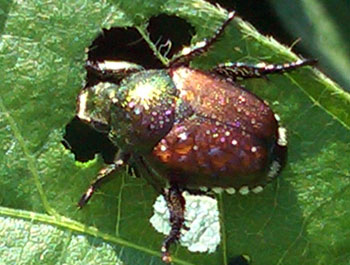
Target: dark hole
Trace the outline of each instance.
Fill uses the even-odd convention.
[[[229,261],[228,265],[248,265],[250,264],[249,259],[249,258],[243,255],[238,255],[240,256],[237,256],[233,258]]]
[[[126,61],[138,64],[148,69],[153,68],[162,68],[163,66],[159,60],[154,56],[152,51],[146,42],[135,28],[112,28],[108,30],[103,29],[102,33],[94,40],[92,44],[89,48],[88,57],[89,60],[96,61],[109,60]]]
[[[64,136],[64,140],[62,142],[66,148],[71,150],[74,154],[77,161],[84,162],[88,161],[94,158],[96,153],[101,153],[105,163],[112,163],[115,154],[117,149],[108,138],[107,134],[99,132],[93,129],[88,125],[84,123],[75,117],[66,127],[66,132]]]
[[[162,14],[158,16],[151,18],[147,29],[150,33],[150,37],[152,41],[160,50],[161,54],[167,57],[167,58],[171,58],[174,54],[178,52],[184,47],[190,45],[191,39],[195,32],[194,27],[185,20],[181,18],[175,16],[171,16]],[[168,50],[169,42],[171,42],[170,50]]]

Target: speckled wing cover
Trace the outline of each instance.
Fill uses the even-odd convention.
[[[201,186],[210,187],[230,187],[239,188],[245,186],[252,188],[264,185],[279,172],[284,161],[278,161],[278,168],[270,168],[274,162],[275,157],[285,157],[280,154],[286,151],[286,147],[277,145],[278,135],[278,124],[274,114],[267,104],[253,94],[232,83],[213,75],[184,67],[169,70],[176,87],[180,92],[177,104],[177,121],[167,135],[156,145],[151,154],[145,157],[153,167],[159,169],[161,174],[181,186],[197,188]]]

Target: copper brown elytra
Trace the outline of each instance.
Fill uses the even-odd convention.
[[[209,71],[203,71],[189,67],[190,61],[195,57],[204,54],[221,35],[228,24],[234,17],[234,12],[230,12],[226,20],[210,39],[198,43],[191,48],[185,48],[173,58],[165,69],[145,70],[142,66],[128,62],[108,61],[87,61],[86,69],[100,78],[98,83],[84,88],[78,96],[77,109],[77,117],[94,128],[107,132],[110,139],[119,150],[115,157],[113,164],[107,166],[100,171],[97,178],[81,198],[78,204],[80,208],[86,204],[96,189],[116,172],[128,165],[134,168],[137,175],[146,179],[166,200],[170,213],[171,231],[164,240],[161,249],[163,261],[169,263],[171,259],[169,247],[181,237],[180,231],[184,224],[185,199],[182,195],[183,190],[194,192],[205,189],[209,190],[224,189],[231,194],[235,193],[246,194],[250,191],[257,193],[280,173],[286,161],[287,149],[286,130],[278,124],[279,118],[263,100],[245,89],[238,83],[238,79],[259,78],[270,74],[287,72],[306,65],[313,65],[314,60],[303,60],[278,65],[261,63],[255,66],[237,62],[220,64]]]

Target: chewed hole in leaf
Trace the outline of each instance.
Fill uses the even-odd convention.
[[[250,257],[246,255],[240,255],[235,257],[234,257],[230,260],[228,265],[247,265],[251,264],[250,259]]]
[[[177,52],[185,46],[189,46],[192,38],[195,32],[194,27],[185,20],[181,18],[175,16],[171,16],[162,14],[162,15],[157,16],[150,19],[147,29],[150,34],[150,37],[153,43],[155,43],[158,48],[159,52],[165,57],[170,58]]]
[[[88,50],[88,60],[95,61],[111,60],[118,61],[125,61],[141,65],[146,68],[158,68],[162,67],[161,62],[154,56],[152,51],[149,47],[146,42],[135,28],[122,28],[114,27],[110,29],[103,29],[100,35],[93,41]]]
[[[92,128],[75,117],[66,127],[66,132],[62,142],[65,147],[70,150],[74,154],[77,161],[84,162],[94,159],[95,154],[100,153],[104,159],[105,163],[112,163],[115,154],[117,149],[108,138],[105,133],[98,132]]]

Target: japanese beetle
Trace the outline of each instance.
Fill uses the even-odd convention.
[[[118,150],[113,164],[107,166],[100,171],[97,178],[81,198],[78,204],[80,208],[84,206],[102,183],[128,164],[135,169],[136,174],[146,179],[165,198],[170,214],[171,231],[163,242],[161,249],[163,262],[171,262],[169,250],[171,244],[180,238],[180,231],[184,226],[185,200],[182,191],[198,192],[204,189],[217,191],[224,189],[231,194],[237,192],[244,195],[251,191],[257,193],[280,173],[285,163],[287,154],[286,130],[278,125],[278,117],[263,100],[243,88],[236,80],[263,77],[269,74],[291,71],[302,66],[314,64],[314,60],[304,60],[278,65],[261,63],[257,65],[250,65],[242,63],[227,63],[218,65],[206,72],[189,67],[189,62],[195,57],[204,54],[220,36],[234,16],[232,11],[223,24],[209,40],[203,41],[190,48],[186,48],[173,58],[165,69],[145,70],[142,66],[126,62],[104,61],[88,61],[86,65],[87,70],[97,76],[100,81],[96,84],[86,86],[79,94],[77,104],[77,117],[97,130],[105,132]]]

